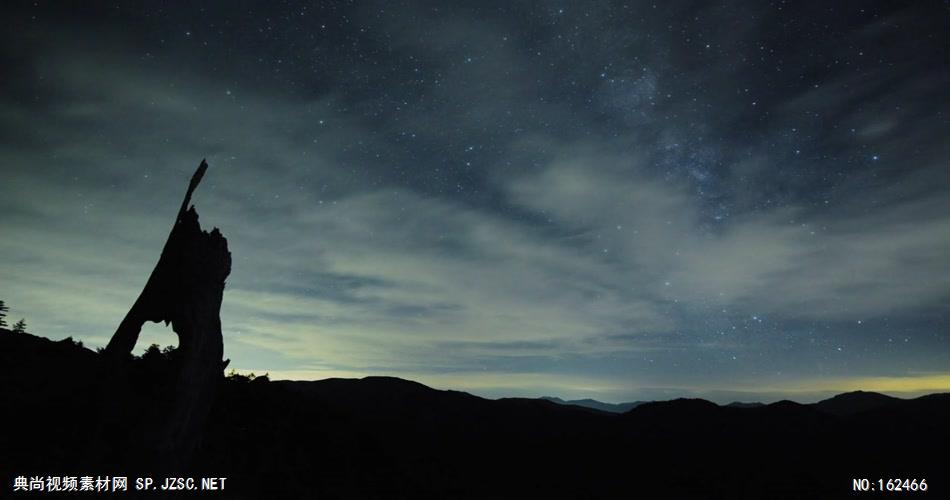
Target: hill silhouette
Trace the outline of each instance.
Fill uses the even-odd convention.
[[[829,413],[841,416],[847,416],[856,414],[865,411],[873,410],[900,401],[899,399],[879,393],[862,391],[856,391],[847,393],[840,394],[828,399],[815,403],[815,407],[820,410]]]
[[[307,381],[270,381],[264,378],[232,377],[223,380],[189,474],[228,477],[226,491],[215,494],[221,498],[784,498],[831,498],[852,494],[852,478],[927,478],[930,497],[937,498],[949,491],[938,479],[946,476],[950,394],[938,394],[907,400],[866,393],[848,393],[812,405],[785,401],[753,407],[722,406],[696,398],[644,403],[619,415],[540,399],[508,398],[493,401],[462,392],[440,390],[393,377]],[[157,475],[155,471],[127,470],[115,463],[109,471],[86,470],[83,465],[96,415],[92,398],[100,355],[69,340],[59,342],[0,329],[0,396],[6,405],[5,427],[0,436],[0,467],[9,486],[17,475],[66,474]],[[134,390],[128,395],[116,395],[130,411],[123,426],[114,433],[133,440],[142,417],[136,414],[165,382],[163,364],[174,363],[174,355],[152,355],[133,360],[129,384]]]

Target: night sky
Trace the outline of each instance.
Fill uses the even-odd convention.
[[[238,369],[296,379],[391,375],[490,397],[551,395],[612,401],[698,396],[716,401],[793,399],[804,402],[851,389],[876,390],[902,396],[950,390],[950,57],[950,13],[946,2],[479,2],[221,2],[200,7],[178,2],[134,2],[87,7],[5,2],[0,18],[0,297],[34,334],[103,347],[141,289],[156,262],[192,172],[203,157],[212,165],[194,199],[206,230],[217,225],[228,239],[234,260],[222,307],[226,358]],[[149,324],[137,347],[178,342],[170,328]]]

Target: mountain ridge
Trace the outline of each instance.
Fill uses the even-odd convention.
[[[314,381],[274,381],[237,376],[223,379],[194,462],[178,474],[227,476],[233,490],[222,498],[529,498],[618,498],[634,490],[654,498],[729,498],[741,490],[746,498],[799,498],[838,497],[851,492],[851,478],[871,474],[912,474],[918,478],[937,478],[950,464],[948,456],[934,452],[934,444],[949,441],[950,393],[892,400],[850,392],[809,405],[786,401],[746,408],[687,398],[645,403],[620,414],[533,398],[486,399],[460,391],[440,390],[396,377],[337,378]],[[71,341],[58,341],[0,332],[0,396],[9,406],[7,431],[0,434],[0,471],[9,478],[35,470],[81,470],[83,451],[89,444],[89,430],[100,424],[88,397],[96,392],[97,354]],[[111,423],[118,450],[133,454],[142,433],[140,413],[159,410],[164,357],[156,355],[131,361],[127,393],[113,396],[127,408],[128,421]],[[117,461],[110,474],[156,474],[148,470],[127,470]],[[840,411],[850,401],[859,401],[860,411]],[[930,492],[936,497],[947,490],[936,483]],[[866,401],[885,401],[868,408]]]

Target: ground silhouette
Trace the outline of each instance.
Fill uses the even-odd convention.
[[[787,401],[752,407],[721,406],[697,398],[644,403],[623,415],[536,399],[485,399],[463,392],[435,390],[415,382],[388,377],[297,382],[224,376],[187,475],[228,477],[226,491],[214,494],[221,498],[833,498],[852,494],[853,478],[927,478],[931,499],[947,494],[947,453],[950,394],[936,394],[914,399],[900,399],[866,393],[848,393],[810,406]],[[95,372],[103,357],[71,340],[55,341],[0,329],[0,397],[5,403],[5,425],[0,437],[0,468],[9,488],[16,476],[62,474],[156,475],[152,470],[89,470],[83,459],[94,421]],[[126,432],[136,432],[155,396],[164,392],[175,356],[169,352],[131,360],[129,384],[133,391],[115,396],[117,405],[127,409]]]

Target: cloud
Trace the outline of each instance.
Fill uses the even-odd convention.
[[[330,344],[360,341],[396,347],[408,341],[417,354],[402,359],[372,359],[376,363],[420,364],[427,359],[445,358],[445,341],[457,342],[451,358],[464,363],[470,348],[499,357],[511,351],[503,341],[528,342],[532,353],[553,355],[585,349],[585,339],[613,331],[617,324],[636,324],[643,328],[661,328],[667,323],[650,303],[625,300],[612,294],[614,283],[607,265],[574,250],[553,245],[529,228],[443,201],[428,199],[406,192],[369,193],[343,199],[324,210],[301,213],[301,218],[285,221],[295,236],[295,247],[280,260],[295,263],[295,276],[286,276],[280,284],[288,290],[324,287],[326,283],[308,281],[315,275],[330,274],[356,284],[346,290],[346,299],[324,300],[322,291],[304,299],[291,293],[262,292],[235,286],[229,290],[229,301],[254,327],[279,331],[293,345],[280,348],[304,357],[319,356]],[[313,328],[312,335],[286,333],[289,318],[300,322],[301,328]],[[255,259],[257,270],[269,276],[280,275],[280,271],[268,272],[267,259]],[[337,362],[356,362],[352,355],[336,354]],[[368,362],[361,343],[356,358]],[[307,258],[316,250],[321,259]],[[617,345],[599,347],[617,350]]]
[[[327,113],[333,132],[316,127],[317,146],[299,130],[315,128],[298,104],[250,93],[235,102],[212,80],[178,77],[173,85],[124,68],[117,61],[92,74],[83,70],[89,61],[75,56],[67,63],[53,65],[64,103],[29,117],[33,134],[56,138],[46,150],[23,151],[8,147],[0,151],[9,165],[14,195],[5,201],[5,210],[28,212],[20,219],[7,219],[8,230],[19,238],[4,241],[5,274],[25,286],[9,300],[34,318],[37,331],[106,339],[153,264],[169,226],[183,183],[204,147],[227,153],[209,156],[213,168],[196,197],[203,223],[222,227],[236,259],[223,310],[225,326],[241,332],[236,345],[270,349],[298,359],[332,359],[337,366],[410,366],[441,357],[441,364],[475,363],[468,354],[507,356],[506,341],[535,346],[530,353],[546,355],[625,348],[608,342],[586,342],[627,324],[652,331],[670,326],[651,303],[614,293],[618,285],[608,264],[571,246],[554,244],[539,230],[496,214],[403,188],[353,189],[344,168],[330,160],[359,132],[347,129],[347,119]],[[107,137],[100,141],[83,139],[90,126]],[[457,352],[444,356],[445,339],[456,342]],[[39,176],[27,165],[42,165],[47,175]],[[235,357],[250,356],[250,347],[234,351]],[[49,222],[41,228],[32,223],[40,216]],[[93,301],[85,292],[101,290]],[[102,252],[104,240],[110,242],[110,252]]]
[[[948,200],[939,193],[910,200],[895,201],[860,213],[845,204],[821,210],[794,204],[735,215],[709,228],[702,203],[687,194],[688,185],[662,180],[642,167],[645,162],[636,156],[612,155],[590,145],[570,146],[544,169],[509,182],[507,188],[514,201],[532,210],[554,218],[578,235],[572,240],[589,255],[602,251],[611,254],[612,275],[629,278],[627,289],[636,290],[654,301],[677,300],[699,307],[735,307],[755,313],[827,320],[847,320],[906,313],[941,304],[950,294],[950,265],[942,256],[950,253]],[[867,198],[886,197],[890,187],[865,192]]]

